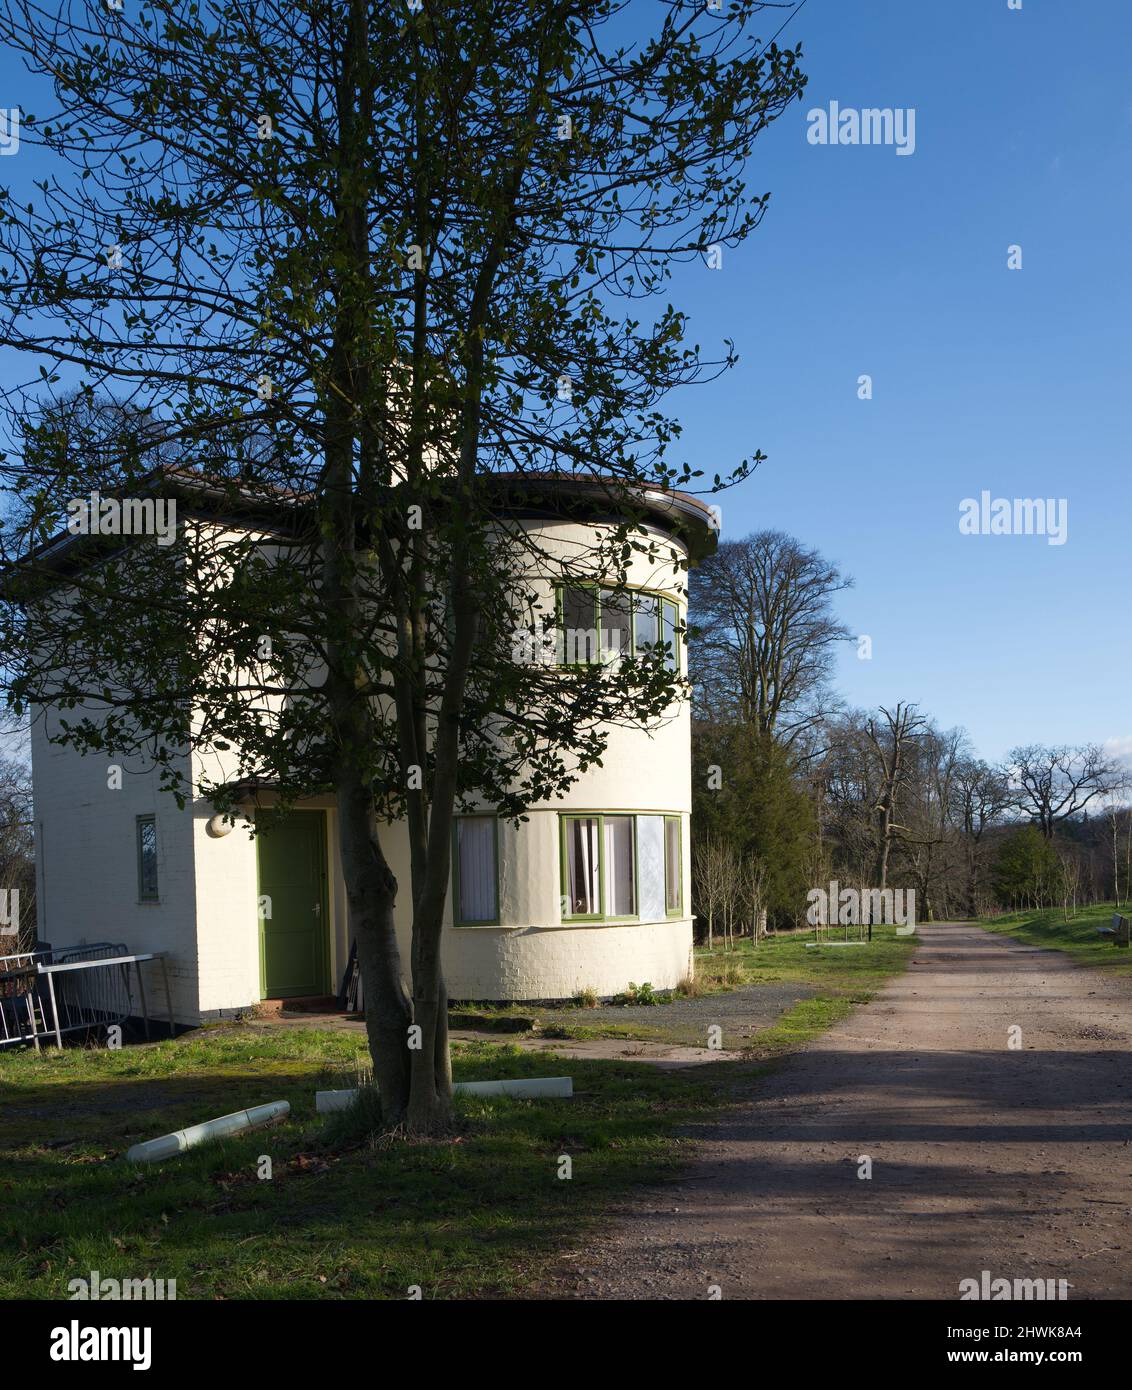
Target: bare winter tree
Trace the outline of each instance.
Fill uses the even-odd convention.
[[[698,837],[693,846],[692,861],[693,885],[693,903],[695,915],[706,925],[706,942],[709,950],[713,950],[715,925],[722,912],[726,893],[727,862],[727,845],[722,836],[709,833]]]
[[[1009,772],[1017,809],[1030,816],[1046,839],[1052,839],[1058,824],[1080,812],[1097,797],[1107,795],[1120,787],[1126,774],[1118,762],[1108,756],[1100,745],[1090,744],[1077,747],[1034,745],[1013,748],[1009,755]]]
[[[696,631],[690,676],[702,716],[740,721],[791,746],[835,707],[827,670],[833,647],[851,637],[850,630],[833,616],[831,599],[853,583],[817,551],[782,533],[768,530],[722,545],[690,579],[690,622]]]
[[[927,722],[914,705],[899,701],[893,709],[880,708],[881,721],[871,717],[864,728],[879,772],[877,800],[874,809],[876,829],[876,854],[873,870],[873,883],[882,891],[886,888],[891,850],[895,839],[907,833],[907,827],[899,824],[897,803],[907,783],[914,744],[927,730]]]
[[[957,764],[951,784],[951,817],[961,832],[963,850],[965,895],[965,910],[969,917],[977,917],[979,910],[979,883],[982,848],[986,831],[999,822],[1014,805],[1014,798],[1005,772],[973,757],[965,757]]]
[[[953,878],[952,870],[958,847],[951,812],[955,779],[967,748],[965,731],[958,729],[941,732],[929,723],[913,748],[910,761],[908,805],[903,817],[906,828],[900,842],[918,896],[918,911],[924,920],[934,920],[937,906],[949,913],[949,885]]]

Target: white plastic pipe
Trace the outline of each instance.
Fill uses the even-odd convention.
[[[126,1155],[127,1160],[134,1162],[156,1161],[177,1155],[208,1140],[240,1134],[264,1126],[289,1115],[290,1106],[288,1101],[276,1101],[237,1112],[148,1141],[137,1144],[130,1148]]]
[[[473,1095],[507,1095],[519,1098],[571,1098],[573,1093],[571,1076],[547,1078],[530,1078],[454,1083],[452,1092]],[[316,1109],[318,1113],[327,1113],[348,1108],[357,1098],[358,1093],[356,1089],[316,1091]]]
[[[816,949],[826,947],[835,947],[839,948],[850,947],[862,947],[867,946],[871,943],[864,939],[853,939],[847,941],[843,940],[837,941],[808,942],[804,943],[807,949]]]
[[[493,1081],[456,1082],[453,1086],[454,1093],[474,1095],[507,1095],[522,1098],[572,1098],[572,1077],[561,1077],[509,1079]]]

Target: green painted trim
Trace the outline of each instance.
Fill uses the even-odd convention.
[[[660,607],[660,641],[662,646],[665,642],[665,609],[672,609],[672,662],[670,666],[666,657],[665,662],[665,668],[676,674],[682,674],[682,669],[680,635],[680,613],[679,606],[674,602],[668,599],[662,599]]]
[[[562,922],[603,922],[601,910],[578,915],[569,911],[570,895],[569,875],[566,871],[566,820],[598,820],[598,908],[601,909],[605,902],[605,884],[602,880],[601,865],[601,816],[592,812],[570,812],[560,813],[558,820],[559,907],[562,911]]]
[[[667,815],[663,818],[665,823],[664,838],[665,860],[665,915],[669,918],[683,917],[684,888],[683,869],[683,832],[682,817],[678,815]],[[678,900],[675,908],[669,906],[668,897],[668,836],[667,827],[669,822],[675,823],[677,827]]]
[[[452,827],[452,921],[454,927],[501,926],[499,835],[498,816],[492,813],[472,813],[453,816]],[[494,917],[486,919],[464,920],[459,916],[460,902],[459,841],[458,826],[460,822],[474,819],[491,821],[493,832],[493,856],[496,909]]]
[[[160,903],[160,881],[157,862],[157,836],[156,813],[135,816],[135,838],[137,899],[138,903]],[[146,893],[143,888],[141,829],[146,823],[154,827],[154,853],[155,857],[154,870],[156,885],[154,893]]]

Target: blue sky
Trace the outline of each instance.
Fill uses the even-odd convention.
[[[1132,290],[1125,248],[1132,221],[1132,6],[1118,0],[1071,6],[1057,0],[1025,0],[1022,11],[1008,11],[1006,0],[809,0],[780,39],[803,44],[806,96],[758,141],[751,186],[773,194],[764,225],[718,269],[682,272],[675,299],[692,314],[693,337],[706,345],[733,335],[743,361],[722,383],[691,389],[680,400],[688,456],[711,473],[760,447],[770,457],[753,478],[721,498],[725,538],[765,527],[784,529],[838,561],[857,583],[838,603],[843,619],[874,642],[870,662],[846,648],[836,670],[839,689],[856,706],[913,699],[945,726],[965,725],[983,756],[997,759],[1016,743],[1108,741],[1132,750],[1132,673],[1126,632],[1132,593],[1129,448],[1132,437]],[[1067,498],[1068,539],[1058,547],[1037,536],[959,534],[959,502],[986,489],[995,496]],[[810,145],[806,113],[832,100],[844,107],[915,108],[916,152],[902,157],[891,147]],[[857,400],[857,378],[872,375],[873,400]],[[1022,246],[1022,270],[1006,269],[1010,244]]]
[[[750,185],[773,194],[764,225],[718,269],[681,268],[673,292],[705,350],[733,336],[743,360],[723,381],[682,393],[686,455],[711,475],[760,447],[770,458],[752,479],[720,499],[727,538],[765,527],[786,530],[838,562],[857,582],[838,604],[853,631],[872,637],[871,661],[846,648],[835,672],[844,698],[859,706],[915,700],[944,726],[965,725],[984,756],[997,760],[1015,743],[1108,741],[1132,753],[1132,678],[1124,625],[1132,594],[1129,536],[1132,292],[1125,248],[1132,225],[1132,6],[1121,0],[1070,6],[1062,0],[1025,0],[1019,12],[1002,0],[807,0],[780,40],[803,43],[807,96],[758,141]],[[960,500],[987,490],[995,496],[1067,498],[1068,540],[1056,547],[1040,536],[964,536],[958,530]],[[846,107],[915,108],[916,149],[907,157],[889,147],[810,145],[806,113],[833,100]],[[37,109],[29,81],[10,58],[0,57],[1,105]],[[873,400],[856,397],[861,374],[873,377]],[[1022,247],[1022,270],[1007,270],[1009,245]],[[3,160],[0,178],[14,180],[16,161]],[[768,37],[787,10],[763,24]]]

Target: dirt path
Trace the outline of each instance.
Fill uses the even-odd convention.
[[[1077,967],[1058,954],[1030,949],[968,925],[921,926],[921,943],[908,970],[845,1022],[753,1083],[749,1100],[722,1121],[693,1132],[704,1143],[688,1175],[613,1217],[607,1234],[563,1264],[542,1294],[552,1297],[705,1298],[714,1283],[725,1298],[956,1298],[966,1277],[1067,1279],[1070,1297],[1132,1297],[1132,990]],[[862,1154],[872,1159],[871,1179],[857,1177]],[[1020,1049],[1008,1048],[1008,1029],[1021,1028]]]

